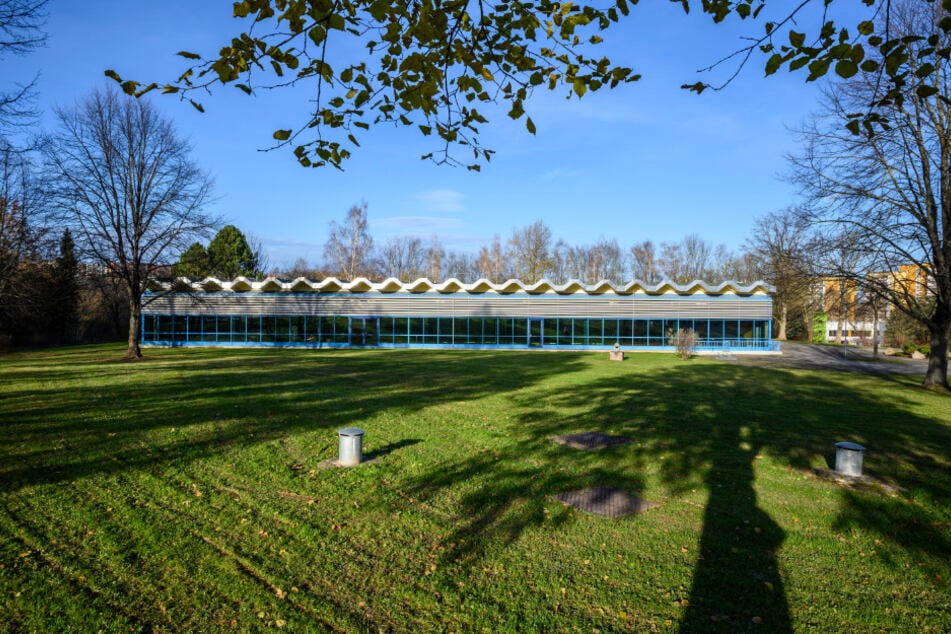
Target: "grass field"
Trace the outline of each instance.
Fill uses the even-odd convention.
[[[573,631],[948,632],[951,625],[951,398],[918,389],[919,379],[739,367],[701,358],[683,362],[670,355],[633,355],[620,364],[599,353],[436,351],[148,350],[144,363],[117,362],[123,349],[109,345],[0,356],[0,631],[206,631],[233,630],[450,632]],[[635,516],[612,520],[563,507],[550,495],[591,486],[616,486],[661,505]],[[840,439],[866,444],[865,472],[884,484],[849,487],[821,477]],[[365,428],[364,451],[372,463],[349,469],[321,468],[320,462],[337,456],[337,430],[350,425]],[[552,435],[593,430],[630,437],[634,443],[586,453],[550,442]]]

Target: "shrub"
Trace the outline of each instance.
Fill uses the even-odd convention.
[[[693,355],[697,339],[696,332],[692,329],[684,329],[682,328],[677,330],[671,338],[670,344],[675,346],[678,354],[682,359],[687,360]]]
[[[902,346],[903,354],[909,355],[918,350],[918,346],[911,342],[907,342]]]
[[[930,356],[931,350],[930,346],[929,344],[926,344],[918,346],[918,351],[927,356]]]

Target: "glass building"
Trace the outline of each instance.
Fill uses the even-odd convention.
[[[714,287],[698,281],[683,286],[667,282],[649,286],[636,281],[621,287],[605,281],[591,286],[574,281],[558,286],[543,280],[530,286],[513,279],[499,285],[483,280],[468,285],[452,280],[437,284],[424,279],[407,284],[391,278],[380,283],[359,279],[347,283],[331,278],[317,282],[302,278],[291,281],[275,279],[222,281],[212,278],[197,282],[154,283],[143,296],[142,343],[147,346],[220,346],[434,348],[605,350],[617,344],[627,350],[674,350],[671,338],[678,329],[693,329],[697,336],[697,351],[768,352],[778,349],[771,340],[772,288],[760,281],[746,286],[727,281]]]

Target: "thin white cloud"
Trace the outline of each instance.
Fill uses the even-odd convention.
[[[462,221],[457,218],[449,218],[438,216],[397,216],[395,217],[373,219],[372,226],[374,230],[379,229],[390,235],[402,235],[427,237],[435,233],[440,234],[449,229],[453,229],[462,225]]]
[[[435,189],[416,194],[416,199],[420,201],[429,212],[434,213],[459,213],[464,211],[463,200],[465,195],[460,192],[449,189]]]

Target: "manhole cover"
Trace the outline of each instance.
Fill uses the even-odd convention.
[[[610,435],[597,432],[584,432],[553,437],[550,439],[557,443],[574,448],[584,450],[601,449],[611,446],[630,443],[633,440],[623,437]]]
[[[583,511],[608,517],[615,518],[637,513],[646,510],[660,505],[645,500],[617,489],[606,487],[595,487],[555,495],[554,498],[564,504]]]

